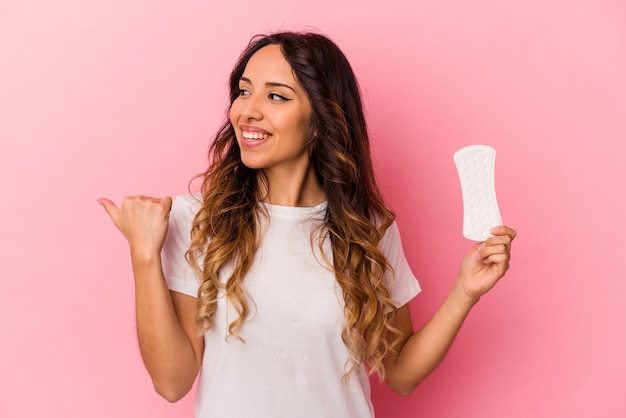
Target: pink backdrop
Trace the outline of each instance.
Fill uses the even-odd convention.
[[[126,244],[94,200],[105,195],[119,202],[125,194],[184,194],[189,178],[204,168],[207,143],[222,117],[226,102],[226,77],[235,59],[252,34],[269,30],[314,27],[334,38],[348,55],[363,85],[381,184],[397,214],[409,260],[425,291],[410,306],[417,326],[431,315],[454,281],[460,259],[471,244],[461,236],[462,204],[452,153],[464,145],[483,142],[497,148],[496,181],[503,219],[519,230],[511,273],[475,308],[445,361],[413,395],[405,399],[374,383],[374,399],[379,417],[626,417],[626,316],[625,172],[622,160],[626,147],[626,2],[615,0],[494,1],[390,0],[376,2],[323,0],[298,4],[292,0],[215,2],[38,0],[0,1],[0,186],[2,291],[0,295],[0,417],[191,417],[192,396],[172,406],[154,394],[139,356],[134,329],[133,289]]]

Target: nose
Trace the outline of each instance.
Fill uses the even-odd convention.
[[[263,118],[263,115],[260,96],[255,94],[251,94],[241,100],[241,116],[247,120],[259,120]]]

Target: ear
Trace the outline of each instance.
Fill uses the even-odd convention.
[[[314,143],[318,136],[318,128],[312,125],[310,129],[309,139],[308,139],[307,143],[310,145]]]
[[[307,142],[308,147],[311,148],[314,146],[315,142],[316,141],[318,137],[316,132],[315,132],[311,134]]]

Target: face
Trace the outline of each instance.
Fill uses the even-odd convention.
[[[284,57],[279,45],[268,45],[255,53],[248,62],[239,83],[240,94],[231,106],[230,118],[241,152],[241,159],[246,166],[257,169],[263,169],[269,174],[292,176],[299,172],[308,170],[310,161],[306,143],[311,137],[311,106],[305,91],[295,78],[291,67]]]

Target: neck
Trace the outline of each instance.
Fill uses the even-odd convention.
[[[304,207],[312,207],[322,203],[326,199],[325,194],[318,180],[312,164],[306,171],[298,172],[277,173],[270,170],[264,170],[269,185],[263,185],[265,199],[262,199],[267,203],[283,206]]]

